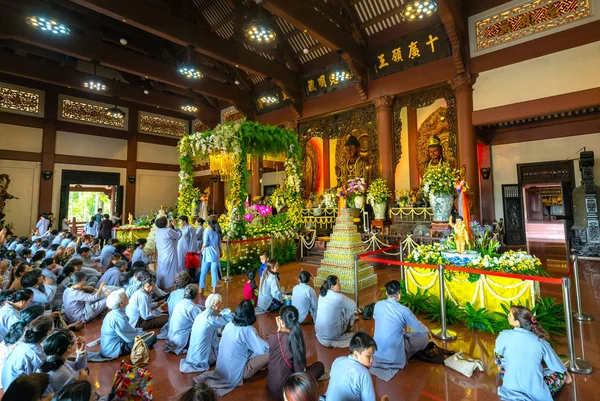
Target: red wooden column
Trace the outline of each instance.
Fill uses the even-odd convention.
[[[331,184],[330,179],[330,143],[328,138],[323,138],[323,164],[322,168],[323,168],[322,172],[324,179],[324,190],[329,189]]]
[[[127,177],[125,189],[125,207],[123,211],[123,218],[122,223],[124,225],[130,212],[135,217],[135,203],[137,179],[137,158],[138,136],[137,130],[138,116],[138,109],[130,106],[127,118],[128,118],[128,132],[127,155]],[[129,182],[129,177],[131,176],[136,177],[134,183]]]
[[[261,196],[262,194],[260,179],[261,179],[260,166],[260,160],[257,156],[253,156],[251,160],[251,177],[250,193],[251,199],[257,196]]]
[[[419,182],[418,159],[418,133],[417,110],[409,106],[407,108],[407,120],[408,142],[408,151],[410,175],[410,189],[415,188],[419,186],[420,182]]]
[[[58,109],[58,95],[56,91],[52,90],[47,90],[45,96],[44,116],[43,129],[42,150],[41,171],[48,171],[52,172],[52,176],[48,181],[40,176],[40,183],[38,207],[38,214],[51,212],[52,202],[52,196],[54,173],[56,138],[56,125]],[[58,211],[54,214],[58,217]]]
[[[394,145],[392,123],[392,110],[393,96],[382,96],[374,100],[377,113],[378,133],[379,164],[378,168],[380,177],[385,180],[389,189],[394,192],[395,188],[394,167],[394,157],[393,159]]]
[[[459,167],[466,164],[467,177],[467,181],[473,194],[473,212],[475,220],[480,221],[479,190],[479,176],[477,154],[477,141],[475,131],[472,120],[473,106],[473,85],[476,79],[476,74],[462,74],[449,81],[451,86],[455,92],[457,112],[458,134],[458,153]]]

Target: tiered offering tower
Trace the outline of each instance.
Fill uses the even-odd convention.
[[[321,267],[319,268],[315,285],[320,286],[329,275],[335,275],[340,279],[342,292],[349,293],[355,293],[354,270],[354,256],[365,252],[365,247],[361,240],[359,233],[348,208],[344,208],[339,215],[333,228],[333,232],[324,254],[324,258],[321,262]],[[359,260],[358,265],[358,285],[360,290],[377,285],[377,277],[372,266],[367,261]]]

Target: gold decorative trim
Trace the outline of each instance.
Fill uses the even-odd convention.
[[[189,133],[189,125],[188,121],[156,114],[145,112],[140,112],[138,119],[138,132],[159,135],[163,135],[177,137],[181,137]]]
[[[44,92],[28,88],[0,82],[0,111],[18,114],[31,115],[42,117],[44,116]]]
[[[120,119],[107,116],[106,113],[107,109],[114,107],[114,105],[92,101],[74,97],[59,95],[59,109],[58,120],[74,122],[82,124],[91,125],[124,130],[127,130],[128,113],[128,109],[123,107],[118,107],[125,112],[125,118]]]

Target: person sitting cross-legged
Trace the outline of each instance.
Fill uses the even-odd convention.
[[[141,284],[139,289],[134,292],[130,299],[130,301],[125,310],[126,314],[129,319],[129,322],[132,326],[146,330],[159,329],[163,327],[167,322],[169,318],[168,314],[164,314],[167,310],[168,306],[164,301],[153,303],[151,294],[156,283],[154,277],[151,276]]]

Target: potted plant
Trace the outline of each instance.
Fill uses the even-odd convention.
[[[458,170],[441,164],[440,166],[429,168],[423,176],[423,192],[429,199],[433,214],[433,220],[436,222],[447,222],[451,214],[455,191],[455,185],[459,178],[459,174]]]
[[[357,177],[349,180],[346,186],[346,195],[347,202],[350,207],[355,207],[359,209],[363,209],[365,198],[366,184],[363,178]]]
[[[367,202],[373,206],[375,217],[375,219],[385,219],[385,214],[387,206],[387,202],[391,195],[391,192],[388,188],[385,180],[378,178],[372,182],[369,186],[367,193]]]

